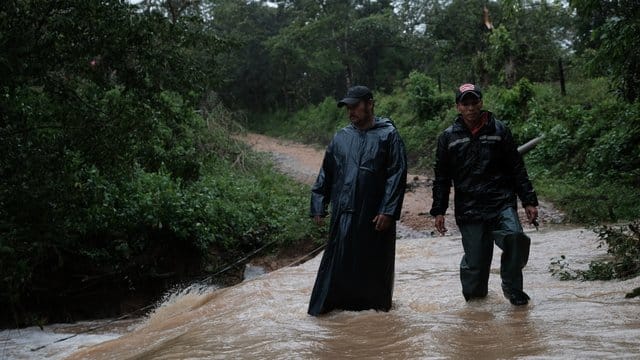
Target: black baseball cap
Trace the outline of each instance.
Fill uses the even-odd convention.
[[[480,89],[480,88],[473,84],[467,83],[461,85],[460,86],[456,91],[456,103],[457,103],[461,102],[463,98],[470,94],[474,95],[478,100],[482,99],[482,93]]]
[[[344,98],[338,102],[337,106],[341,107],[345,105],[352,105],[357,103],[362,100],[372,100],[373,96],[371,91],[368,87],[359,85],[349,88]]]

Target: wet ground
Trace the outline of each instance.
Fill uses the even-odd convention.
[[[499,251],[497,247],[491,273],[489,296],[483,300],[466,303],[460,293],[458,266],[461,253],[460,239],[456,236],[405,239],[397,241],[396,278],[393,309],[387,313],[371,311],[357,312],[336,311],[317,319],[306,314],[309,296],[319,263],[320,256],[299,266],[283,268],[231,287],[217,290],[196,286],[169,299],[134,330],[119,338],[94,346],[89,342],[69,359],[332,359],[340,358],[417,359],[601,359],[640,358],[640,323],[638,299],[625,299],[625,293],[640,285],[640,277],[624,281],[592,282],[562,281],[553,277],[549,271],[550,258],[563,254],[574,268],[585,268],[591,260],[604,254],[594,233],[587,230],[556,227],[537,232],[528,232],[532,240],[531,258],[525,270],[525,289],[532,298],[530,305],[519,307],[512,306],[501,294],[499,275]]]

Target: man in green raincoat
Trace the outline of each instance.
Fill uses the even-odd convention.
[[[318,177],[312,188],[311,203],[311,215],[317,224],[321,224],[327,213],[327,205],[331,204],[331,218],[328,243],[323,255],[311,297],[308,313],[315,316],[337,309],[356,311],[370,309],[387,311],[391,308],[394,276],[396,222],[400,216],[406,183],[406,155],[403,142],[393,123],[388,119],[375,116],[373,95],[366,86],[355,86],[349,89],[345,97],[337,103],[339,107],[346,106],[351,124],[338,131],[327,148]]]

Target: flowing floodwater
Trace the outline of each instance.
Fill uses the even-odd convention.
[[[540,359],[640,359],[640,298],[625,299],[625,294],[640,285],[640,277],[623,281],[592,282],[560,281],[550,275],[549,268],[553,258],[564,255],[572,268],[585,269],[591,261],[606,255],[606,250],[598,247],[598,237],[590,230],[561,227],[544,227],[541,232],[527,231],[532,240],[530,261],[524,271],[525,289],[533,299],[527,307],[513,307],[502,295],[499,276],[500,249],[495,248],[491,274],[489,295],[485,300],[466,303],[462,298],[458,270],[463,248],[452,218],[447,220],[452,229],[450,237],[430,237],[431,229],[423,214],[431,198],[426,181],[406,194],[396,256],[396,275],[393,310],[388,313],[370,312],[335,312],[316,318],[306,315],[306,309],[321,255],[299,266],[285,268],[264,275],[254,272],[257,277],[232,287],[220,289],[198,285],[170,295],[149,317],[133,322],[92,322],[73,325],[49,325],[42,331],[37,328],[0,331],[0,359],[324,359],[361,358],[394,359],[498,359],[517,358]],[[253,134],[249,141],[256,150],[272,152],[285,172],[305,182],[313,182],[324,152],[298,144],[281,144],[275,139]],[[541,217],[547,223],[556,221],[553,209],[541,207]],[[99,331],[85,332],[99,325]]]
[[[583,229],[555,228],[529,232],[532,242],[531,256],[525,271],[525,289],[533,299],[528,306],[514,307],[502,296],[498,269],[500,250],[496,248],[491,274],[489,296],[484,300],[467,303],[462,299],[458,270],[462,249],[459,237],[453,236],[397,240],[396,277],[393,310],[387,313],[371,311],[355,312],[336,311],[319,318],[308,316],[306,311],[320,256],[297,267],[287,267],[228,288],[214,290],[196,286],[170,297],[147,318],[120,337],[115,333],[101,335],[109,341],[94,345],[99,338],[83,337],[67,349],[53,346],[37,351],[19,349],[18,340],[5,339],[0,352],[9,358],[66,358],[73,349],[81,348],[68,359],[322,359],[349,358],[410,359],[490,359],[523,358],[535,359],[640,358],[640,302],[638,298],[626,299],[624,294],[640,286],[640,277],[624,281],[559,281],[548,272],[551,259],[563,254],[573,268],[586,268],[589,262],[605,254],[593,232]]]

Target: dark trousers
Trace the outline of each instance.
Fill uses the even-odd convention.
[[[460,266],[460,276],[463,294],[466,299],[485,297],[488,291],[488,282],[494,243],[502,249],[501,264],[500,270],[503,291],[508,298],[512,289],[523,290],[523,280],[522,271],[528,260],[530,245],[530,238],[524,234],[515,208],[506,208],[496,218],[489,221],[457,223],[462,235],[462,241],[464,249],[464,254]]]

